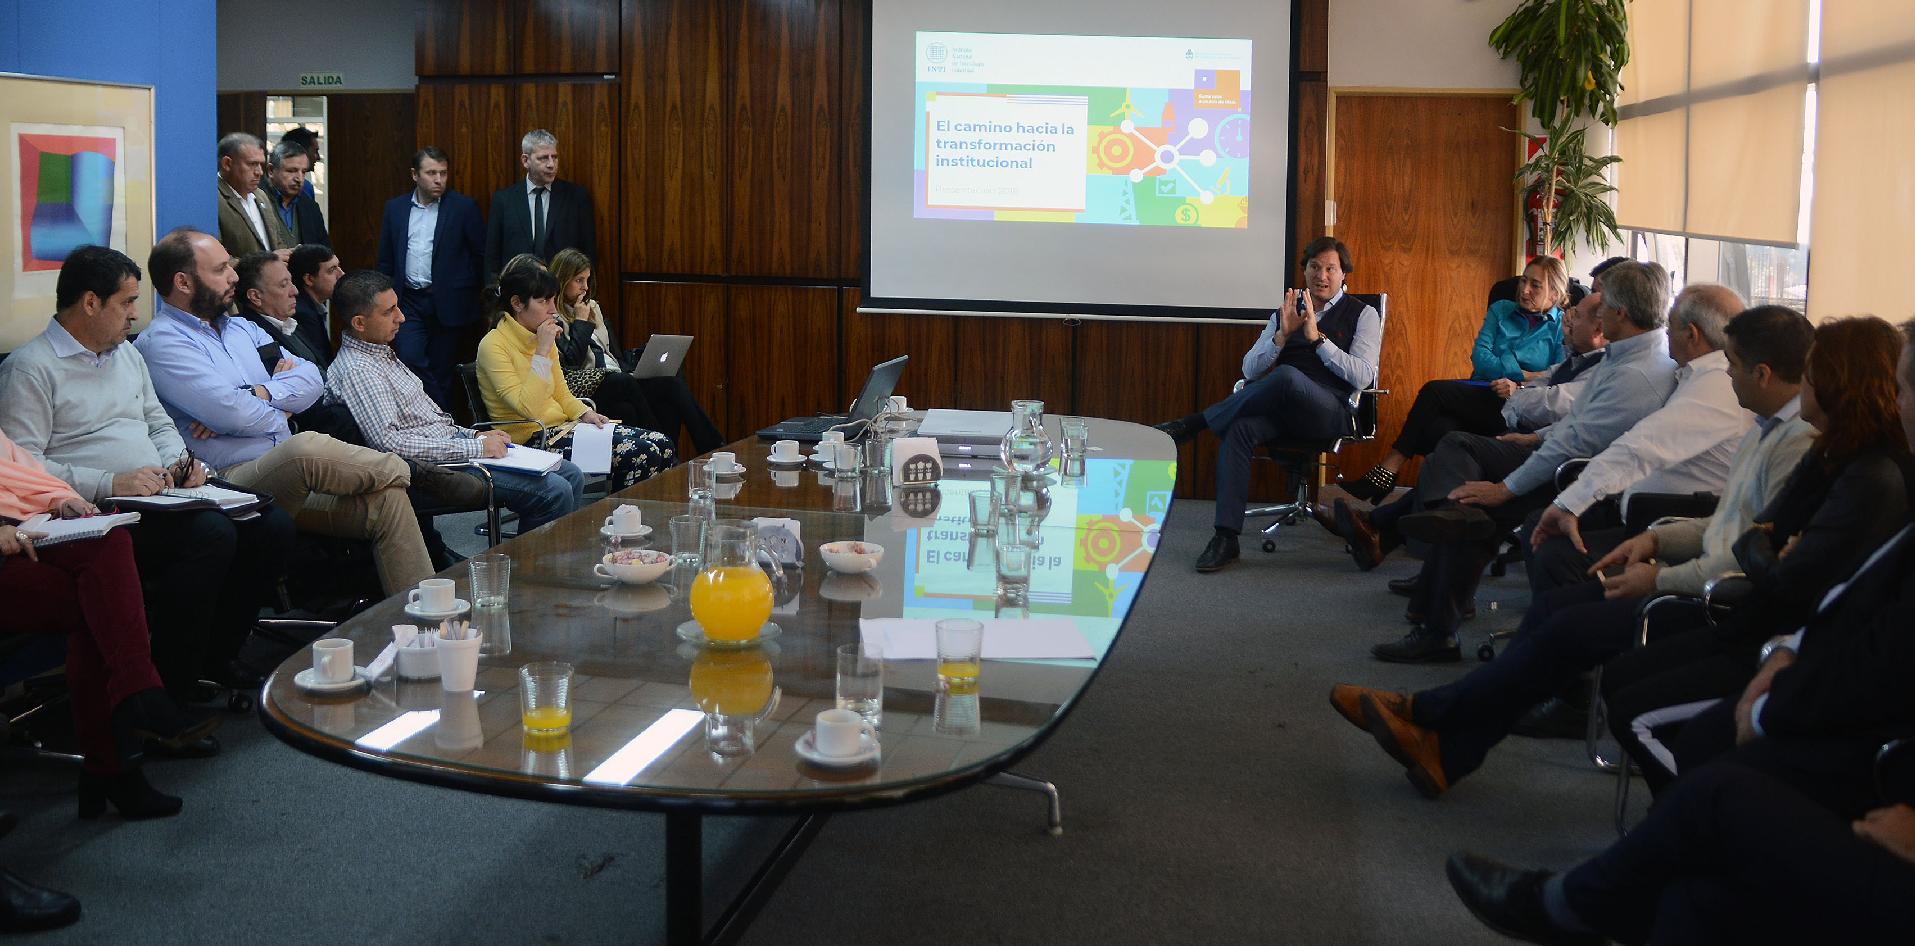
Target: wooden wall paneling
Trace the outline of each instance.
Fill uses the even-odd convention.
[[[1347,449],[1342,462],[1349,475],[1359,475],[1385,453],[1423,382],[1469,375],[1469,352],[1481,322],[1487,286],[1509,275],[1514,253],[1517,149],[1505,127],[1516,127],[1518,112],[1505,95],[1436,94],[1432,95],[1338,95],[1335,104],[1335,195],[1338,208],[1337,235],[1350,246],[1356,272],[1349,282],[1353,291],[1388,291],[1391,299],[1378,383],[1393,392],[1382,401],[1379,440]]]
[[[619,0],[518,0],[523,5],[519,17],[519,35],[526,39],[519,47],[519,73],[529,75],[578,74],[613,74],[618,73],[620,9]]]
[[[653,333],[692,335],[695,339],[681,370],[695,396],[728,438],[736,438],[745,432],[727,424],[728,398],[732,376],[727,355],[726,289],[721,285],[694,283],[618,283],[605,278],[596,294],[604,307],[621,302],[616,313],[607,312],[617,322],[620,338],[628,347],[639,347]],[[681,459],[694,455],[689,441],[682,439],[678,447]]]
[[[414,92],[392,93],[337,93],[327,96],[327,145],[336,160],[329,162],[330,212],[327,222],[333,247],[345,269],[370,269],[376,264],[378,239],[385,201],[408,192],[412,187],[409,170],[417,139]]]
[[[417,88],[417,146],[436,145],[447,153],[450,166],[450,187],[476,200],[483,214],[488,212],[492,192],[524,174],[518,159],[517,134],[505,130],[514,126],[516,107],[513,84],[502,82],[422,83]]]
[[[841,0],[842,39],[840,45],[840,137],[844,144],[840,151],[843,169],[838,190],[840,197],[839,220],[833,274],[845,279],[862,279],[864,263],[866,185],[865,172],[869,141],[867,82],[868,63],[868,21],[872,0]]]
[[[1229,396],[1236,381],[1242,378],[1242,357],[1255,341],[1262,327],[1259,323],[1247,322],[1242,326],[1201,325],[1196,327],[1196,384],[1200,409]],[[1204,433],[1193,442],[1192,480],[1188,495],[1194,498],[1214,499],[1218,440],[1214,434]],[[1285,499],[1285,477],[1277,464],[1264,460],[1254,462],[1249,495],[1252,505]]]
[[[517,72],[516,58],[520,45],[517,29],[521,19],[521,9],[526,0],[423,0],[419,11],[415,34],[415,71],[418,76],[507,76]]]
[[[914,406],[943,407],[955,404],[957,363],[955,351],[958,318],[935,315],[859,314],[857,310],[859,290],[845,289],[841,291],[843,346],[841,380],[836,401],[841,407],[855,399],[871,366],[902,354],[911,357],[896,391],[907,397]]]
[[[1323,80],[1307,80],[1298,83],[1296,146],[1291,157],[1295,163],[1297,182],[1295,203],[1291,210],[1295,225],[1295,250],[1300,251],[1303,246],[1326,232],[1326,185],[1328,86]],[[1294,259],[1281,261],[1287,272],[1295,274]]]
[[[842,348],[837,287],[755,286],[735,285],[726,287],[727,362],[730,386],[725,431],[736,438],[789,417],[840,410],[837,397]]]
[[[726,166],[728,109],[724,92],[724,71],[731,61],[725,51],[723,19],[706,0],[624,0],[622,93],[623,117],[619,150],[623,161],[621,197],[622,266],[626,272],[719,275],[727,272],[725,227],[732,179]]]
[[[617,231],[619,133],[616,125],[618,84],[606,81],[547,81],[519,83],[514,90],[514,122],[509,136],[511,154],[519,154],[518,141],[525,131],[542,127],[559,139],[559,177],[585,187],[592,198],[598,258],[616,259]],[[594,278],[606,284],[617,271],[616,265],[595,269]],[[524,174],[515,156],[509,177],[495,186],[503,187]]]
[[[265,92],[230,92],[218,94],[216,98],[217,132],[220,136],[236,131],[244,131],[263,138],[266,134],[267,114]]]
[[[1297,56],[1294,68],[1296,72],[1321,74],[1328,72],[1328,20],[1330,0],[1296,0],[1299,8]]]
[[[958,345],[956,396],[952,406],[961,409],[1006,410],[1013,399],[1037,398],[1045,401],[1049,412],[1074,413],[1072,367],[1074,326],[1058,319],[975,316],[953,316],[957,337],[963,341]]]
[[[838,97],[840,21],[838,0],[767,0],[734,6],[728,178],[734,195],[730,205],[728,272],[737,275],[828,277],[841,268],[839,252],[844,135]]]
[[[1124,322],[1085,320],[1075,329],[1075,414],[1152,424],[1193,412],[1208,402],[1199,400],[1196,371],[1198,325]],[[1187,445],[1179,451],[1178,495],[1189,495],[1195,483],[1194,446]]]

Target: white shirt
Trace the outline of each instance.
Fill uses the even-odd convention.
[[[429,204],[421,204],[417,190],[411,195],[411,209],[408,216],[405,280],[407,285],[414,288],[429,287],[432,281],[432,258],[437,222],[441,201],[436,200]]]
[[[1658,539],[1658,558],[1666,563],[1657,574],[1657,586],[1660,591],[1700,595],[1706,582],[1726,572],[1740,569],[1733,552],[1735,542],[1746,532],[1758,514],[1774,499],[1814,442],[1815,429],[1799,416],[1799,396],[1749,431],[1736,457],[1722,495],[1712,516],[1661,522],[1650,527]]]
[[[267,234],[260,207],[259,191],[256,189],[251,193],[240,197],[244,212],[262,249],[271,249],[271,242]]]
[[[1727,373],[1728,364],[1724,352],[1712,351],[1678,368],[1676,388],[1661,408],[1643,418],[1591,460],[1576,480],[1555,501],[1572,514],[1580,515],[1601,498],[1628,491],[1676,493],[1722,492],[1737,451],[1754,421],[1754,415],[1739,405]]]
[[[546,220],[549,216],[552,194],[550,185],[535,185],[528,176],[525,181],[528,206],[528,219],[532,221],[532,228],[535,233],[543,232]],[[534,190],[540,187],[544,188],[544,211],[542,215]]]

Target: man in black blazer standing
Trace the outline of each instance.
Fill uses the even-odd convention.
[[[449,189],[449,158],[436,146],[426,146],[414,155],[412,174],[415,190],[387,201],[381,227],[377,269],[393,281],[405,319],[392,345],[402,361],[421,376],[430,397],[448,411],[454,384],[454,362],[464,330],[478,321],[484,247],[479,210],[474,200]]]
[[[495,282],[506,262],[519,253],[530,252],[547,262],[560,250],[574,247],[596,261],[594,221],[589,193],[577,184],[558,180],[558,141],[548,130],[536,129],[525,134],[521,142],[521,161],[527,173],[523,180],[496,191],[492,198],[488,220],[485,257],[487,283]]]
[[[297,292],[295,316],[298,334],[308,346],[331,353],[335,347],[329,325],[328,305],[337,282],[343,275],[343,269],[335,253],[328,245],[302,244],[292,251],[288,264],[289,272]]]

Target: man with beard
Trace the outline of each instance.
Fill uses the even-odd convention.
[[[435,572],[406,494],[411,473],[402,459],[313,432],[291,433],[287,418],[312,406],[324,392],[324,382],[315,364],[293,356],[282,356],[269,374],[258,352],[273,340],[253,323],[226,316],[237,281],[232,258],[214,237],[190,228],[178,228],[156,242],[147,268],[161,298],[151,327],[134,343],[148,363],[155,390],[170,417],[193,437],[196,449],[226,480],[271,495],[291,513],[298,528],[319,534],[372,541],[384,593],[395,595]]]
[[[140,352],[124,342],[136,317],[141,271],[125,254],[101,246],[82,246],[71,253],[62,266],[55,295],[59,311],[45,331],[0,362],[0,429],[89,502],[102,503],[110,496],[147,496],[174,485],[195,486],[205,483],[206,471],[193,457],[157,396]],[[195,682],[204,677],[223,683],[258,687],[257,675],[230,664],[284,569],[295,526],[287,512],[269,506],[257,517],[239,522],[213,510],[148,513],[131,530],[139,570],[146,583],[154,663],[169,691],[188,702],[203,696]],[[201,745],[199,755],[218,747]]]

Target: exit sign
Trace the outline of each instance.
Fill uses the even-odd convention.
[[[302,73],[299,78],[299,85],[301,89],[315,89],[344,88],[343,74],[337,72]]]

